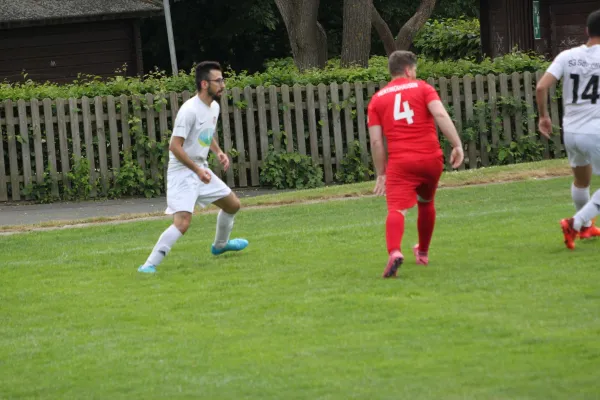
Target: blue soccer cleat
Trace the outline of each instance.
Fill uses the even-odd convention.
[[[145,266],[143,265],[138,268],[138,272],[145,273],[155,273],[156,271],[156,267],[152,265],[149,265]]]
[[[244,249],[248,246],[248,241],[244,239],[233,239],[229,240],[225,247],[219,249],[214,246],[214,243],[211,247],[211,251],[213,255],[219,255],[225,252],[230,251],[240,251]]]

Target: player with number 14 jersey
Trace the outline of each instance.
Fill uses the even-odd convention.
[[[565,218],[561,222],[566,247],[573,250],[576,238],[585,239],[600,235],[600,230],[594,223],[600,204],[600,191],[590,197],[591,175],[600,175],[600,24],[600,9],[588,15],[586,30],[589,38],[587,43],[561,52],[554,60],[538,83],[536,93],[539,117],[539,128],[542,135],[550,139],[552,131],[552,122],[548,112],[547,102],[549,88],[562,79],[563,117],[563,137],[566,153],[573,172],[573,182],[571,186],[571,193],[576,215],[571,218]]]

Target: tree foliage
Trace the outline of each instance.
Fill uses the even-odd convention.
[[[251,72],[263,70],[266,60],[288,57],[293,53],[285,24],[274,0],[232,0],[222,1],[200,0],[172,0],[171,11],[179,68],[189,70],[195,62],[208,59],[215,59],[237,71],[245,70]],[[161,70],[170,70],[170,58],[164,19],[159,17],[145,20],[142,26],[142,36],[144,52],[144,64],[147,73],[156,66]],[[342,54],[343,29],[343,0],[320,0],[317,19],[326,34],[326,50],[329,57],[338,57]],[[375,7],[392,32],[397,33],[401,28],[413,15],[421,0],[372,0]],[[431,17],[438,18],[478,17],[479,0],[438,0]],[[378,34],[373,34],[371,38],[370,55],[386,53]]]
[[[247,70],[254,71],[262,69],[264,59],[284,57],[290,54],[290,47],[287,39],[285,27],[273,0],[234,0],[222,1],[200,0],[178,0],[171,3],[171,10],[175,44],[179,68],[189,70],[195,62],[208,59],[217,60],[237,70]],[[146,73],[154,68],[170,70],[170,57],[164,18],[160,17],[144,20],[142,26],[143,55]]]
[[[477,59],[482,58],[480,28],[479,20],[474,18],[468,19],[463,18],[455,19],[450,18],[441,20],[436,19],[428,21],[420,31],[414,41],[414,46],[419,54],[428,58],[436,60],[455,60],[468,58]]]

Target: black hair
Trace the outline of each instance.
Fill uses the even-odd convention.
[[[215,61],[203,61],[197,65],[195,69],[196,79],[196,87],[199,92],[201,88],[201,82],[206,80],[210,80],[210,72],[213,70],[217,70],[222,71],[221,65]]]
[[[587,23],[588,33],[590,37],[600,37],[600,9],[593,12],[588,16]]]

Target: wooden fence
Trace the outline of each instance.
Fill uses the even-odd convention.
[[[53,193],[58,194],[59,184],[69,185],[68,173],[73,168],[73,159],[86,158],[90,165],[91,182],[99,182],[91,196],[105,195],[115,174],[122,165],[125,152],[131,151],[134,158],[150,177],[158,178],[164,171],[164,158],[173,120],[179,108],[194,93],[184,92],[159,95],[57,99],[6,101],[0,102],[0,201],[23,200],[22,190],[29,184],[44,182],[44,172],[48,167]],[[221,100],[221,116],[218,131],[220,145],[232,158],[232,167],[225,173],[217,167],[216,171],[232,187],[259,186],[260,167],[270,148],[307,155],[323,167],[325,183],[332,182],[344,156],[353,142],[358,141],[363,149],[363,160],[367,163],[369,155],[368,131],[366,125],[366,108],[371,95],[388,82],[317,85],[245,88],[228,90]],[[465,141],[466,153],[465,169],[489,165],[498,149],[536,131],[535,104],[535,83],[541,74],[526,73],[521,74],[455,77],[428,80],[438,91],[444,103],[448,106]],[[544,158],[562,157],[562,145],[558,137],[549,143],[544,140]],[[560,104],[552,88],[550,103],[551,117],[556,125],[560,124]]]

